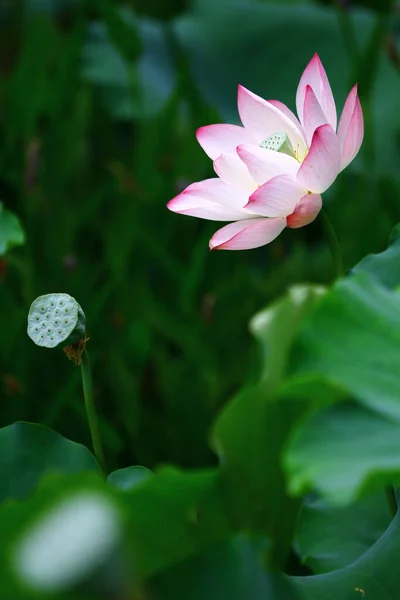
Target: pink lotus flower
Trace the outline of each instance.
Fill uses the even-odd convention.
[[[316,218],[322,206],[321,194],[330,187],[338,175],[357,155],[363,139],[363,117],[356,84],[351,90],[346,100],[337,130],[336,107],[328,78],[319,57],[316,53],[303,73],[297,89],[296,104],[299,119],[280,101],[266,101],[240,85],[238,91],[238,110],[243,126],[219,124],[202,127],[197,131],[197,140],[212,160],[217,177],[192,184],[167,204],[171,211],[214,221],[234,221],[215,232],[210,241],[210,249],[223,249],[238,250],[254,248],[267,244],[277,237],[285,227],[296,228],[309,224]]]

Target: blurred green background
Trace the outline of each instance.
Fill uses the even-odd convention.
[[[0,392],[1,396],[0,427],[18,420],[41,422],[74,440],[89,445],[79,370],[60,353],[37,348],[26,335],[26,319],[30,304],[37,295],[63,291],[75,296],[87,315],[96,397],[110,470],[132,464],[154,465],[169,462],[185,467],[207,466],[215,460],[208,446],[208,428],[215,414],[236,391],[256,378],[260,357],[248,330],[248,318],[296,282],[330,283],[333,274],[330,255],[319,220],[307,228],[286,231],[268,247],[246,252],[208,252],[208,241],[218,224],[172,214],[165,203],[191,182],[213,176],[212,165],[195,140],[195,130],[199,126],[222,121],[237,122],[236,91],[239,82],[265,98],[282,100],[293,109],[298,78],[314,53],[318,52],[327,70],[339,111],[351,86],[358,80],[366,124],[365,142],[358,158],[323,197],[339,238],[348,270],[367,253],[385,249],[391,229],[400,219],[400,19],[392,2],[272,2],[255,0],[142,0],[123,2],[107,0],[0,0],[0,201],[18,216],[26,232],[26,244],[0,258]]]

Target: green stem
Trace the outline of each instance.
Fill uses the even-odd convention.
[[[95,406],[93,396],[93,390],[90,361],[88,353],[85,349],[82,355],[81,374],[82,372],[82,380],[87,417],[95,456],[104,474],[106,475],[106,468],[100,433],[98,417]]]
[[[337,278],[344,276],[344,270],[342,257],[337,237],[332,225],[324,209],[320,212],[322,220],[325,234],[330,248],[335,269]]]
[[[392,519],[393,518],[395,517],[398,509],[397,504],[395,493],[393,486],[390,485],[385,487],[385,491],[387,502]]]

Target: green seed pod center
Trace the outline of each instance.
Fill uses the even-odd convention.
[[[266,149],[272,150],[278,152],[284,153],[292,157],[296,157],[290,140],[286,133],[277,132],[267,138],[261,142],[260,147]]]

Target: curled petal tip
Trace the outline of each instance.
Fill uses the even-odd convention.
[[[168,202],[166,206],[170,211],[175,212],[173,207],[175,198],[173,199],[172,199]]]
[[[209,126],[200,126],[202,127],[198,127],[195,133],[197,141],[200,143],[200,139],[201,139],[204,132],[204,130]]]
[[[320,105],[328,123],[336,130],[337,119],[335,102],[333,96],[329,81],[323,65],[317,53],[315,53],[302,74],[296,94],[296,101],[297,111],[301,122],[303,125],[303,108],[306,86],[310,85]]]

